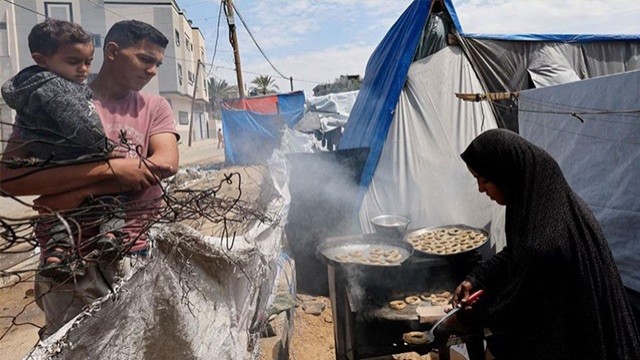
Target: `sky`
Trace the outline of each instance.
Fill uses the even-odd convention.
[[[318,84],[332,82],[341,75],[365,75],[365,68],[370,55],[386,33],[413,0],[233,0],[238,12],[235,17],[244,83],[250,88],[252,79],[260,75],[268,75],[275,79],[280,92],[291,91],[289,76],[293,77],[294,90],[303,90],[307,97],[314,95],[312,89]],[[590,34],[640,34],[640,0],[453,0],[463,31],[469,33]],[[210,76],[225,80],[230,85],[237,85],[233,53],[228,38],[228,27],[223,13],[218,27],[220,0],[177,0],[178,5],[201,31],[207,44],[208,69]],[[249,35],[238,14],[242,17],[255,41]],[[272,65],[261,54],[256,43],[262,50]]]

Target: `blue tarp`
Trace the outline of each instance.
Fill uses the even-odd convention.
[[[371,181],[390,126],[398,99],[405,82],[408,71],[426,23],[431,2],[430,0],[415,0],[405,11],[374,51],[367,65],[364,80],[357,99],[352,109],[341,140],[338,149],[345,149],[365,147],[370,149],[361,179],[361,189],[364,194]]]
[[[232,106],[244,107],[251,106],[252,98],[256,102],[261,102],[261,108],[267,108],[264,100],[268,97],[245,98],[240,101],[233,99],[229,100],[230,106],[222,106],[222,120],[225,145],[225,159],[228,164],[237,165],[244,165],[266,163],[274,149],[278,148],[280,144],[282,129],[285,125],[291,128],[297,124],[303,117],[305,100],[303,91],[297,91],[291,93],[272,95],[277,98],[277,104],[273,108],[272,113],[259,113],[242,109],[232,108]]]
[[[284,123],[290,128],[292,128],[303,118],[304,114],[305,97],[303,91],[297,91],[286,94],[278,94],[278,106],[280,115]]]
[[[225,143],[225,160],[228,164],[239,165],[245,165],[265,163],[271,155],[272,151],[279,146],[282,121],[277,115],[265,115],[243,110],[232,110],[222,109],[223,125],[223,131]]]

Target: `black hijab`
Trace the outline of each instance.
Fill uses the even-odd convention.
[[[476,288],[485,288],[484,306],[479,317],[491,327],[504,334],[507,343],[508,359],[640,359],[640,342],[617,268],[600,226],[589,208],[570,188],[557,162],[546,152],[513,132],[499,129],[487,131],[477,137],[462,154],[462,158],[474,172],[497,185],[504,193],[506,201],[506,248],[472,271],[468,278]]]

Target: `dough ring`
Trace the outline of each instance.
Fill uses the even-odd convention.
[[[342,262],[347,261],[349,260],[349,256],[342,254],[337,254],[335,257],[336,260]]]
[[[402,260],[403,257],[402,256],[400,253],[395,254],[397,255],[385,257],[387,262],[396,263]]]
[[[426,344],[428,340],[426,333],[418,331],[414,331],[403,334],[403,339],[407,344],[418,345]]]
[[[371,257],[371,255],[381,255],[385,252],[384,251],[382,248],[376,247],[374,248],[372,248],[369,253]]]
[[[430,301],[430,296],[431,298],[432,293],[428,292],[423,292],[425,293],[420,294],[420,298],[425,301]]]
[[[401,310],[405,308],[406,308],[407,304],[404,301],[400,300],[394,300],[389,302],[389,307],[395,310]]]
[[[420,297],[416,296],[407,296],[404,301],[409,305],[418,303],[421,301]]]
[[[349,255],[353,257],[362,257],[363,255],[362,251],[356,250],[349,252]]]
[[[390,258],[397,257],[395,256],[400,255],[400,253],[397,249],[391,249],[384,252],[384,256]]]
[[[449,300],[444,298],[436,298],[430,300],[433,306],[445,306],[449,304]]]

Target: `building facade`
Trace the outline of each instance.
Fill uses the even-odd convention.
[[[162,32],[169,40],[163,62],[159,69],[158,73],[142,91],[159,94],[167,99],[173,108],[174,116],[182,142],[188,142],[190,127],[192,141],[215,137],[215,123],[209,119],[206,109],[209,97],[205,79],[206,47],[204,38],[199,28],[195,27],[179,7],[175,0],[142,0],[120,1],[98,0],[21,0],[9,2],[0,2],[0,81],[4,83],[21,69],[34,64],[29,52],[27,38],[32,26],[50,17],[74,22],[79,24],[92,35],[96,47],[89,80],[99,71],[103,60],[102,46],[104,37],[109,29],[115,22],[132,19],[143,21],[152,25]],[[10,132],[15,112],[8,108],[0,97],[0,134],[3,149]]]

